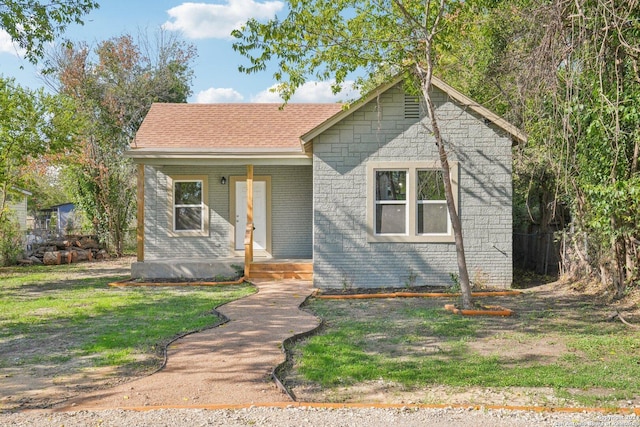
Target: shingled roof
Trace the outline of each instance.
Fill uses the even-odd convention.
[[[191,150],[215,152],[248,152],[283,151],[302,152],[300,137],[342,110],[341,104],[288,104],[281,109],[281,104],[200,104],[154,103],[148,113],[131,145],[132,152],[141,151],[180,151]]]

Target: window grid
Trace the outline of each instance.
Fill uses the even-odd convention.
[[[185,232],[200,231],[204,230],[204,213],[203,215],[204,208],[203,191],[204,189],[203,180],[173,180],[173,206],[174,204],[173,213],[173,230],[176,232]],[[176,187],[182,183],[198,183],[200,186],[200,203],[196,204],[180,204],[176,203],[176,196],[177,192]],[[199,209],[200,224],[198,228],[178,228],[179,213],[180,209]]]

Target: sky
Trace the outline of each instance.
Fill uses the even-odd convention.
[[[238,71],[238,66],[246,63],[246,59],[232,49],[233,40],[229,35],[234,28],[238,28],[251,17],[263,21],[277,16],[284,17],[287,12],[284,2],[277,0],[215,0],[190,2],[163,0],[98,0],[101,7],[84,16],[85,26],[71,25],[62,37],[76,42],[83,41],[95,46],[99,42],[128,33],[135,37],[140,31],[152,33],[161,27],[168,31],[177,32],[183,40],[197,47],[198,55],[193,62],[194,77],[192,83],[193,94],[188,101],[192,103],[267,102],[281,102],[281,98],[268,90],[275,84],[273,68],[256,74],[246,75]],[[20,55],[4,30],[0,29],[0,74],[7,78],[14,78],[20,85],[34,89],[45,86],[36,68]],[[329,82],[309,82],[298,90],[291,102],[334,102],[350,100],[358,96],[349,87],[336,96],[331,93]]]

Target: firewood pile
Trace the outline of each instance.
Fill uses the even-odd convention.
[[[96,238],[92,236],[66,236],[68,237],[52,239],[41,243],[34,244],[31,249],[27,251],[23,259],[18,260],[19,264],[28,265],[40,264],[49,265],[56,265],[74,263],[85,261],[108,259],[109,255],[107,251],[101,247]]]

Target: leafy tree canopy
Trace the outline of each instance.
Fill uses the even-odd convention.
[[[4,29],[19,46],[26,51],[26,58],[34,64],[45,54],[45,44],[52,41],[64,31],[69,24],[74,23],[83,24],[82,16],[99,7],[97,2],[90,0],[54,0],[46,1],[24,0],[0,0],[0,28]]]

